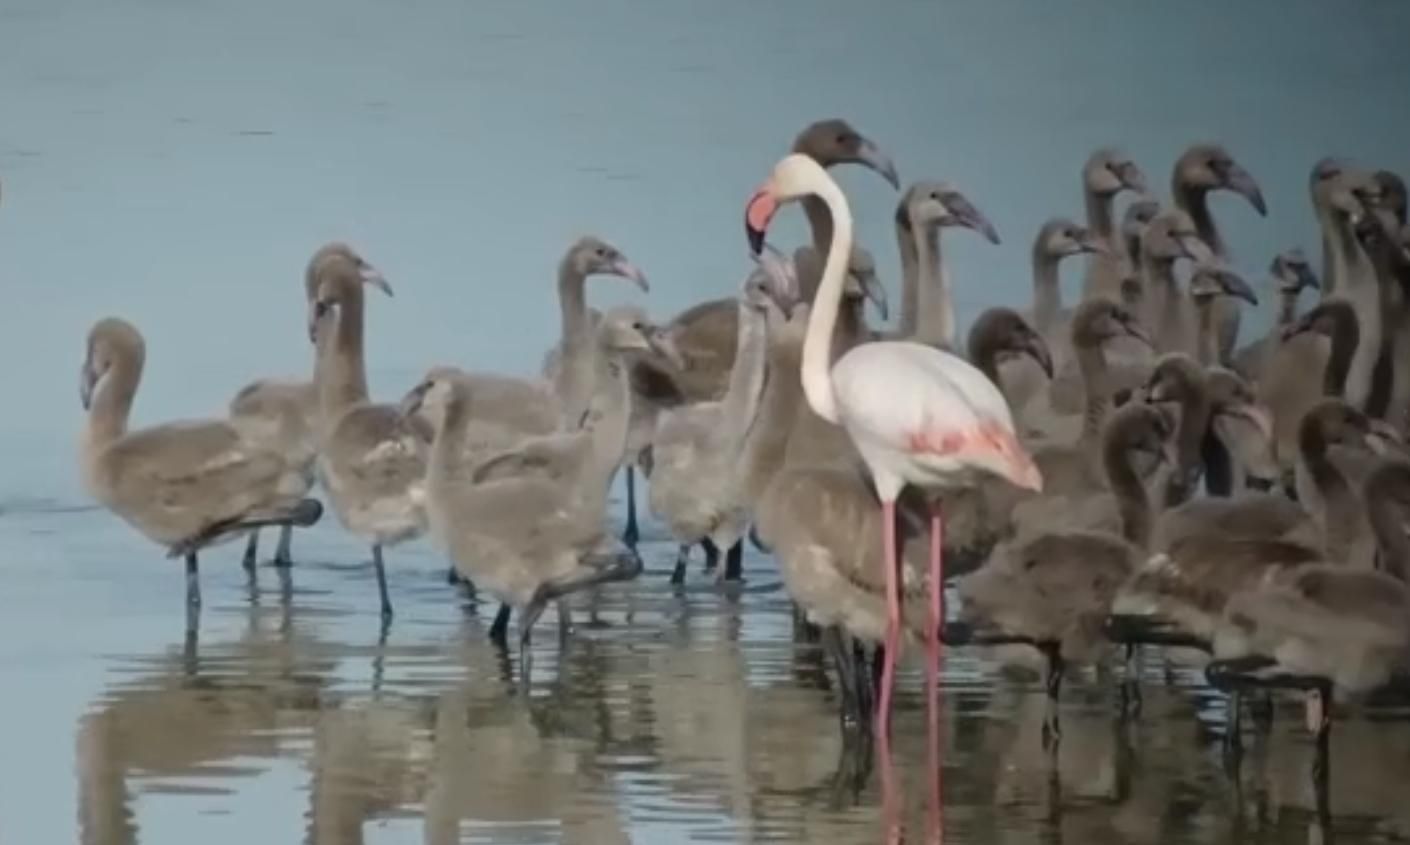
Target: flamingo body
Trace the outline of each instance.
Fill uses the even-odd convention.
[[[847,430],[874,476],[880,499],[893,499],[907,483],[926,488],[966,486],[989,474],[1023,478],[1035,486],[1041,484],[1036,469],[1019,445],[1010,411],[999,389],[968,361],[932,347],[903,341],[880,341],[857,346],[837,361],[830,373],[838,421]]]

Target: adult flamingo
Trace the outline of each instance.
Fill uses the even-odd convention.
[[[759,255],[768,226],[781,204],[813,196],[824,201],[835,225],[803,344],[800,378],[808,403],[819,416],[846,429],[870,471],[882,507],[888,617],[877,733],[884,742],[889,735],[891,700],[901,627],[895,505],[901,490],[911,484],[931,494],[927,694],[931,720],[935,719],[943,573],[941,557],[942,522],[936,492],[973,485],[986,475],[997,475],[1023,488],[1041,491],[1041,472],[1019,442],[1008,407],[998,388],[973,366],[961,358],[929,346],[907,341],[879,341],[855,346],[829,367],[832,337],[841,299],[846,263],[852,247],[852,218],[845,196],[824,169],[806,155],[792,154],[779,161],[768,180],[751,197],[744,213],[750,249]]]

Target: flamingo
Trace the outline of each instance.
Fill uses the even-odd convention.
[[[891,701],[901,628],[900,588],[897,568],[896,501],[905,486],[914,485],[929,494],[930,545],[927,703],[932,726],[936,721],[943,570],[941,556],[942,518],[936,494],[977,483],[992,474],[1039,493],[1043,481],[1038,467],[1019,442],[1010,411],[999,389],[976,368],[956,355],[911,341],[877,341],[856,346],[831,365],[831,343],[852,243],[853,220],[844,194],[823,168],[805,155],[791,154],[777,162],[770,177],[751,195],[745,210],[745,226],[751,252],[760,254],[769,224],[782,204],[816,196],[826,204],[835,226],[804,340],[800,376],[806,399],[818,416],[843,427],[857,448],[872,477],[883,511],[883,536],[888,620],[876,732],[884,747],[889,737]]]

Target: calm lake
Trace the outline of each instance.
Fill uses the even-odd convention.
[[[749,267],[740,219],[746,198],[807,122],[841,115],[894,156],[903,180],[950,180],[997,224],[1001,247],[962,231],[945,239],[963,326],[985,305],[1028,302],[1030,239],[1046,217],[1082,214],[1078,169],[1097,145],[1124,146],[1164,196],[1172,160],[1191,141],[1218,139],[1261,181],[1271,212],[1260,219],[1237,197],[1214,200],[1237,264],[1262,292],[1269,257],[1290,245],[1318,252],[1306,186],[1311,162],[1333,152],[1410,175],[1410,3],[1394,0],[1112,3],[1101,0],[690,1],[358,0],[0,0],[0,383],[7,397],[0,423],[0,843],[879,842],[883,836],[880,787],[866,752],[844,744],[819,647],[794,641],[787,598],[771,559],[749,548],[744,589],[721,593],[695,565],[683,592],[666,582],[675,546],[648,518],[641,580],[576,599],[578,631],[561,653],[547,619],[527,691],[486,636],[493,605],[471,602],[444,583],[445,562],[422,540],[388,551],[395,621],[382,632],[368,554],[332,518],[295,537],[292,573],[264,566],[250,585],[233,544],[204,556],[200,636],[186,637],[180,566],[84,496],[76,469],[77,373],[89,324],[112,313],[137,324],[149,347],[134,423],[222,413],[233,392],[253,377],[306,374],[311,364],[301,289],[304,262],[324,240],[347,239],[388,275],[397,296],[369,300],[368,359],[373,393],[395,399],[435,363],[532,374],[558,331],[553,268],[574,237],[592,232],[619,246],[652,280],[649,296],[613,279],[590,284],[592,305],[638,302],[663,319],[698,300],[732,293]],[[1063,693],[1063,741],[1055,759],[1041,748],[1042,693],[1034,677],[957,650],[945,663],[943,821],[947,843],[1379,842],[1410,838],[1410,713],[1382,707],[1347,713],[1334,730],[1330,794],[1320,812],[1308,776],[1312,749],[1296,699],[1280,700],[1272,727],[1230,772],[1219,753],[1224,706],[1197,673],[1148,654],[1140,719],[1121,722],[1112,678],[1078,673]],[[922,696],[915,667],[903,676],[894,744],[909,841],[921,841],[928,809]],[[839,167],[859,228],[898,301],[892,190],[871,172]],[[790,248],[805,237],[801,212],[785,211],[770,238]]]

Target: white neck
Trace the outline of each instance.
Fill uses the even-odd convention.
[[[813,191],[828,207],[834,226],[832,240],[829,245],[824,268],[810,315],[802,353],[801,380],[809,405],[822,418],[835,424],[840,422],[830,374],[831,344],[842,295],[847,263],[852,249],[852,218],[846,198],[831,178],[822,172]]]

